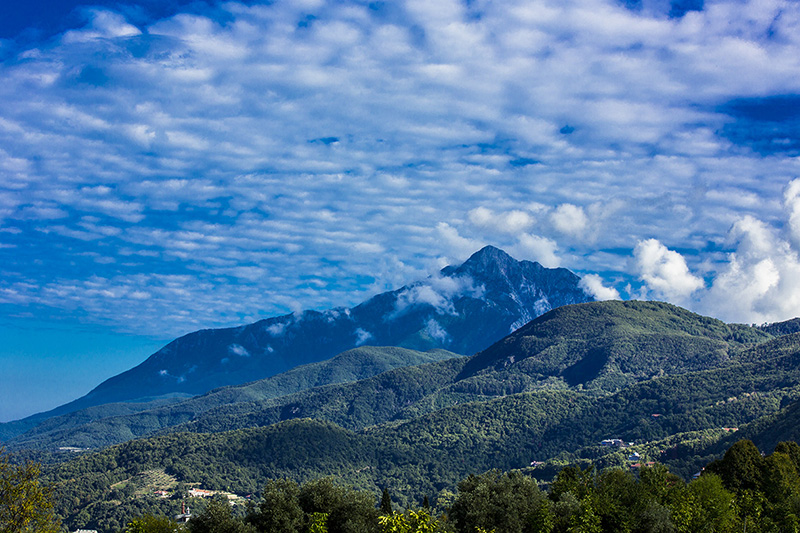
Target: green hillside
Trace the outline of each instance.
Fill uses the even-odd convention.
[[[93,407],[47,420],[35,428],[8,442],[14,448],[52,449],[58,447],[98,448],[153,434],[160,430],[189,422],[208,412],[211,417],[221,409],[223,413],[232,405],[248,410],[252,405],[313,388],[356,381],[396,368],[412,366],[461,357],[444,350],[434,350],[423,352],[394,347],[361,347],[344,352],[327,361],[300,366],[280,375],[242,385],[217,389],[203,395],[181,401],[174,399],[170,401],[161,400],[147,404],[111,404]]]
[[[707,450],[708,455],[719,454],[739,439],[747,439],[752,441],[763,451],[773,450],[778,443],[791,440],[796,442],[800,440],[800,401],[795,401],[779,411],[762,417],[742,427],[734,434],[726,436]]]
[[[538,318],[471,359],[460,377],[465,378],[512,368],[521,374],[559,379],[567,385],[607,392],[613,392],[638,381],[658,376],[713,368],[723,364],[744,346],[765,341],[771,336],[759,329],[738,325],[728,325],[718,320],[695,314],[675,306],[660,302],[615,301],[567,306],[556,309]]]

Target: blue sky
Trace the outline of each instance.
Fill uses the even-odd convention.
[[[174,2],[43,2],[3,7],[0,39],[0,419],[5,420],[43,410],[82,395],[103,379],[139,362],[162,343],[195,329],[235,325],[302,309],[350,305],[464,259],[486,243],[501,247],[516,257],[572,269],[598,297],[657,298],[730,321],[758,323],[800,316],[800,9],[798,2],[777,0],[663,1],[584,0],[347,2]]]

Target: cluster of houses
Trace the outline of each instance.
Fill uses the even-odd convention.
[[[644,467],[652,467],[656,463],[652,461],[642,463],[642,457],[638,452],[634,451],[628,455],[627,459],[630,463],[629,467],[632,469],[638,469]],[[634,446],[634,442],[626,442],[620,439],[615,438],[613,439],[605,439],[600,442],[600,446],[608,447],[623,448]],[[654,417],[661,416],[658,414],[653,414]]]
[[[221,491],[215,491],[196,488],[192,488],[188,490],[188,495],[192,497],[209,498],[218,495],[226,497],[232,505],[234,500],[242,499],[242,497],[234,494]],[[192,516],[190,509],[186,507],[185,502],[181,502],[181,513],[174,516],[174,520],[179,523],[184,523],[189,522]],[[243,498],[245,499],[249,499],[250,495]],[[165,491],[154,491],[158,493]]]
[[[628,460],[632,463],[629,465],[631,469],[637,469],[643,467],[641,466],[651,467],[656,463],[652,461],[649,461],[645,463],[641,463],[641,456],[638,452],[634,452],[628,456]]]
[[[189,497],[208,498],[218,495],[225,497],[229,500],[249,499],[249,495],[243,497],[232,493],[221,491],[216,491],[197,488],[192,488],[187,491]],[[162,498],[167,498],[173,494],[166,490],[154,490],[153,495]]]

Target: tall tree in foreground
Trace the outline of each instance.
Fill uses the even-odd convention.
[[[380,511],[381,515],[391,515],[393,512],[391,498],[389,493],[388,488],[384,488],[383,491],[380,504]]]
[[[374,495],[336,484],[332,478],[322,478],[310,481],[301,487],[299,498],[300,505],[306,515],[312,517],[317,513],[323,513],[327,515],[326,524],[329,533],[377,533],[379,529],[378,522],[379,511],[375,506]]]
[[[20,465],[12,464],[8,455],[4,449],[0,448],[0,532],[4,533],[8,532],[21,533],[31,532],[40,533],[53,533],[61,531],[60,522],[55,515],[49,489],[39,482],[40,469],[37,464],[30,462]]]

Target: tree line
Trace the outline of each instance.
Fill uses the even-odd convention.
[[[724,533],[772,533],[800,531],[800,446],[794,442],[781,442],[772,454],[764,457],[750,440],[742,440],[730,447],[722,458],[709,464],[697,478],[687,483],[660,464],[638,470],[614,468],[599,471],[592,467],[566,466],[545,490],[533,478],[518,471],[504,472],[492,470],[480,475],[470,475],[458,484],[458,493],[444,493],[431,506],[426,499],[418,506],[402,510],[392,504],[389,489],[384,490],[378,506],[372,493],[342,486],[329,477],[300,484],[289,479],[271,480],[263,489],[260,500],[249,505],[240,516],[224,499],[213,500],[183,527],[166,517],[145,516],[134,520],[123,530],[127,533],[160,533],[184,528],[187,533],[589,533],[694,533],[704,531]]]
[[[387,533],[670,533],[721,532],[775,533],[800,531],[800,445],[794,442],[780,442],[772,454],[764,456],[749,439],[734,443],[720,459],[712,462],[694,479],[688,483],[659,464],[639,469],[565,466],[547,487],[542,487],[534,478],[519,471],[503,472],[496,470],[466,477],[459,483],[457,493],[442,491],[431,505],[427,499],[403,509],[393,503],[388,487],[378,501],[372,492],[344,486],[330,476],[301,483],[288,479],[268,480],[259,497],[244,507],[233,507],[224,499],[211,499],[187,524],[180,524],[166,514],[145,513],[126,522],[123,533]],[[65,531],[53,511],[52,493],[40,480],[35,463],[14,464],[0,450],[0,533]]]

